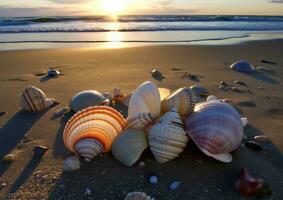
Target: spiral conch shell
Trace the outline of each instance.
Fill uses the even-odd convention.
[[[159,91],[156,85],[150,81],[146,81],[137,88],[132,95],[130,99],[128,111],[128,117],[133,117],[137,115],[139,113],[151,113],[155,115],[159,115],[160,114],[161,104],[161,100]]]
[[[150,113],[137,113],[137,115],[133,117],[128,117],[125,122],[124,127],[125,130],[129,129],[133,129],[142,130],[153,123],[154,121],[158,116]]]
[[[243,137],[243,125],[245,120],[242,122],[241,118],[237,111],[231,106],[218,100],[210,100],[210,101],[198,104],[195,108],[195,113],[187,118],[185,122],[185,127],[186,131],[203,153],[220,161],[225,162],[232,162],[232,157],[231,152],[238,148]]]
[[[56,101],[53,99],[47,99],[47,98],[43,91],[38,88],[34,86],[28,86],[24,91],[21,98],[20,103],[21,108],[24,110],[32,112],[40,112],[44,110],[53,104]]]
[[[113,108],[105,106],[96,106],[92,107],[89,107],[75,114],[68,122],[65,127],[63,136],[65,145],[70,151],[79,155],[83,157],[88,161],[92,160],[96,156],[101,153],[110,151],[112,142],[117,135],[122,132],[125,120],[121,114]]]
[[[176,108],[174,108],[157,120],[156,124],[155,124],[148,129],[148,133],[149,145],[152,152],[154,156],[158,162],[163,163],[167,162],[175,158],[183,151],[186,146],[189,139],[184,130],[184,125],[181,120],[180,116],[178,113]]]
[[[178,111],[181,116],[188,115],[192,113],[194,109],[196,102],[196,100],[193,91],[189,88],[184,88],[181,88],[176,91],[168,97],[162,101],[161,108],[162,106],[162,112],[166,112],[171,109],[171,108],[176,107]]]
[[[148,145],[147,138],[146,134],[142,131],[137,130],[129,129],[117,136],[113,142],[112,149],[112,153],[114,157],[122,163],[127,166],[131,166],[139,159],[142,154],[142,152],[146,149]]]
[[[143,192],[131,192],[127,194],[124,200],[154,200],[154,198],[152,198],[145,193]]]

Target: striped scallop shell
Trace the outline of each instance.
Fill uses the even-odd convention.
[[[126,131],[125,131],[116,137],[114,141],[113,142],[112,149],[112,153],[114,157],[122,163],[127,166],[131,166],[139,159],[142,154],[143,151],[147,148],[148,144],[146,134],[142,131],[130,129]]]
[[[160,113],[161,105],[161,100],[159,91],[156,85],[150,81],[146,81],[137,88],[132,95],[130,99],[128,111],[128,115],[129,117],[133,117],[137,115],[139,113],[151,113],[157,115],[161,114]]]
[[[90,107],[76,113],[68,122],[65,127],[63,136],[66,147],[71,151],[80,155],[83,155],[79,149],[84,149],[83,152],[88,151],[85,149],[96,149],[95,151],[101,149],[97,143],[98,141],[103,147],[103,152],[110,151],[113,139],[123,130],[123,125],[125,122],[125,120],[121,114],[113,108],[105,106],[93,106],[95,107]],[[82,143],[78,143],[85,139],[94,139],[96,142],[88,140]],[[93,156],[84,156],[87,159],[93,158]],[[94,152],[94,150],[89,151]],[[88,146],[92,146],[91,148]]]
[[[149,145],[152,152],[154,156],[158,162],[163,163],[167,162],[177,157],[183,151],[186,146],[189,139],[184,130],[184,125],[181,120],[180,116],[178,113],[176,108],[173,108],[159,119],[158,119],[156,123],[148,129],[148,133]]]
[[[54,103],[54,100],[52,99],[47,99],[47,98],[43,91],[38,88],[34,86],[28,86],[24,91],[21,97],[20,104],[21,108],[24,110],[32,112],[39,112],[44,110],[50,106]]]
[[[124,200],[152,200],[155,198],[152,198],[145,193],[143,192],[131,192],[127,194]]]
[[[128,117],[125,122],[124,127],[125,130],[130,129],[135,129],[142,130],[153,123],[154,121],[158,116],[150,113],[138,113],[136,116],[132,117]]]
[[[189,88],[184,88],[181,88],[176,91],[168,97],[162,101],[162,112],[166,112],[171,109],[171,108],[176,107],[178,111],[181,116],[188,115],[192,113],[194,109],[196,102],[196,100],[193,91]]]
[[[220,161],[225,162],[232,162],[232,157],[230,153],[238,147],[243,137],[243,126],[241,118],[237,111],[233,107],[228,104],[221,102],[217,100],[213,100],[199,104],[195,108],[195,113],[187,118],[185,122],[185,127],[186,131],[203,153]]]

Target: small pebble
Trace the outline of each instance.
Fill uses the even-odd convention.
[[[150,176],[149,178],[149,182],[153,184],[157,184],[158,182],[158,177],[156,176]]]
[[[179,181],[174,181],[170,183],[170,186],[169,186],[171,190],[175,190],[180,186],[181,182]]]
[[[220,84],[219,89],[224,91],[228,91],[230,89],[226,86],[221,85]]]
[[[227,98],[225,99],[223,99],[222,102],[230,104],[233,104],[234,103],[233,99]]]
[[[151,73],[153,77],[158,78],[162,77],[162,73],[157,69],[154,69],[154,71],[153,69]]]
[[[42,157],[46,152],[47,150],[48,152],[48,148],[44,146],[38,145],[39,146],[35,146],[34,149],[34,156],[37,157]]]
[[[57,76],[61,75],[60,71],[56,69],[49,69],[47,72],[48,76]]]
[[[3,159],[4,162],[9,162],[10,163],[14,161],[15,161],[16,157],[14,154],[8,154],[4,156]]]
[[[234,82],[233,80],[234,83],[247,87],[247,86],[244,82],[235,80]]]
[[[64,171],[75,171],[79,169],[80,169],[80,161],[78,157],[76,156],[69,156],[71,157],[67,157],[64,161],[63,168]]]
[[[263,135],[256,135],[258,136],[254,136],[254,141],[259,142],[263,142],[269,140],[267,136]]]
[[[254,141],[247,141],[246,143],[245,141],[245,146],[250,149],[253,150],[258,151],[262,151],[263,150],[263,146],[258,142]]]
[[[228,82],[222,81],[221,80],[220,85],[228,87],[229,85],[226,83]]]
[[[85,192],[85,195],[90,196],[92,192],[91,191],[88,187]]]
[[[140,168],[146,167],[145,166],[145,162],[141,161],[140,161],[138,165]]]

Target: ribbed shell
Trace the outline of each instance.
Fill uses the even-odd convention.
[[[143,192],[131,192],[127,194],[124,200],[152,200],[155,198],[152,198],[145,193]]]
[[[147,148],[148,144],[146,134],[142,131],[130,129],[126,131],[117,136],[113,142],[112,149],[112,153],[114,157],[122,163],[127,166],[131,166],[139,159],[142,154],[143,151]]]
[[[177,112],[177,108],[173,108],[159,119],[156,124],[152,126],[148,129],[148,133],[149,145],[152,152],[154,156],[158,162],[163,163],[167,162],[177,157],[183,151],[186,146],[188,141],[188,137],[183,129],[184,125],[181,120],[180,116]]]
[[[38,88],[34,86],[28,86],[24,91],[21,98],[20,103],[21,108],[24,110],[32,112],[39,112],[44,110],[54,103],[54,100],[48,99],[47,98],[43,91]]]
[[[162,101],[162,112],[164,112],[164,113],[173,108],[176,107],[180,115],[182,116],[191,114],[193,112],[196,102],[195,97],[193,91],[189,88],[180,88],[168,97]]]
[[[100,142],[95,139],[82,139],[78,141],[75,146],[75,152],[79,155],[85,158],[86,161],[90,161],[91,160],[95,157],[102,153],[104,150],[103,146]]]
[[[101,93],[95,90],[88,90],[77,93],[75,96],[74,95],[70,102],[70,109],[74,111],[75,112],[77,112],[91,106],[109,105],[109,100],[104,97]]]
[[[137,89],[136,89],[131,97],[128,110],[128,117],[132,117],[138,114],[139,113],[151,113],[156,115],[160,115],[161,103],[160,94],[158,89],[156,85],[153,83],[149,81],[142,83]]]
[[[125,122],[124,127],[125,130],[130,129],[135,129],[142,130],[154,122],[154,121],[158,116],[155,115],[150,113],[138,113],[136,116],[132,117],[128,117]]]
[[[195,113],[187,118],[185,122],[185,127],[186,131],[196,144],[204,153],[217,159],[224,162],[232,162],[232,157],[229,153],[236,149],[239,146],[243,136],[243,127],[240,115],[238,113],[233,107],[228,104],[215,100],[210,101],[199,104],[195,107]],[[224,157],[223,159],[220,157]]]
[[[122,132],[125,120],[121,114],[113,108],[105,106],[93,106],[95,107],[90,107],[79,112],[74,115],[68,122],[65,127],[63,136],[66,147],[72,152],[77,153],[78,148],[76,145],[80,140],[87,139],[94,139],[99,142],[100,142],[103,147],[103,151],[106,152],[111,149],[112,142],[117,135]],[[98,146],[94,148],[99,149]]]

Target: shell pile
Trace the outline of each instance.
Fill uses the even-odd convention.
[[[198,104],[195,108],[195,113],[187,118],[185,122],[186,131],[203,153],[220,161],[225,162],[232,162],[232,156],[230,153],[238,147],[243,137],[243,124],[240,116],[234,108],[228,104],[217,100],[210,100],[210,101]]]
[[[47,98],[44,92],[40,89],[34,86],[28,86],[24,91],[21,97],[20,104],[21,108],[24,110],[32,112],[40,112],[51,106],[55,101],[54,99],[47,99]]]
[[[188,88],[181,88],[179,89],[168,97],[162,101],[162,112],[166,112],[174,107],[176,107],[180,115],[182,116],[191,114],[193,112],[196,102],[196,100],[193,92],[192,89]]]
[[[177,157],[183,151],[186,146],[189,139],[184,130],[184,124],[182,123],[180,115],[178,113],[176,108],[173,108],[160,118],[157,121],[153,126],[149,127],[148,131],[148,135],[149,145],[152,152],[154,156],[158,162],[163,163],[167,162]]]
[[[127,166],[132,166],[140,157],[142,153],[147,147],[148,146],[147,137],[145,133],[141,131],[137,130],[130,129],[118,135],[115,139],[112,146],[112,153],[116,159],[120,161],[122,163]]]
[[[78,112],[69,120],[65,127],[63,136],[65,145],[70,151],[79,155],[85,158],[85,160],[90,161],[99,154],[103,152],[108,152],[111,148],[112,142],[117,135],[122,132],[125,120],[121,114],[113,108],[105,106],[93,106],[95,107],[90,107]]]

